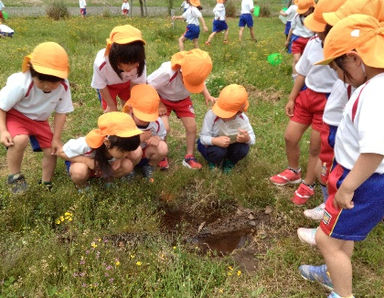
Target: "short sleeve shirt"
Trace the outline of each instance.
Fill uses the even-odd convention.
[[[96,157],[95,156],[95,150],[90,147],[89,146],[86,142],[85,137],[80,137],[76,139],[71,139],[64,144],[63,147],[63,151],[68,158],[72,158],[78,156],[84,156],[92,158]]]
[[[242,0],[241,5],[241,14],[251,14],[251,10],[255,7],[254,6],[253,0]]]
[[[202,15],[198,8],[195,7],[191,5],[182,15],[185,20],[186,20],[187,24],[192,24],[198,26],[199,26],[199,18],[203,17],[202,16]]]

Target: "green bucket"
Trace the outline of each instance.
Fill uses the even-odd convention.
[[[267,58],[268,63],[269,63],[274,66],[279,65],[282,61],[282,55],[279,53],[274,53],[270,54]]]
[[[8,18],[8,13],[4,11],[2,11],[2,13],[4,20],[7,20]]]
[[[256,17],[258,17],[260,13],[260,6],[257,5],[255,6],[254,7],[253,15]]]

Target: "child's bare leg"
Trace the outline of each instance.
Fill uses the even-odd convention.
[[[194,39],[193,40],[194,48],[199,48],[198,42],[198,38]]]
[[[239,41],[241,42],[242,41],[242,37],[244,29],[244,27],[240,27],[239,32]]]
[[[29,141],[29,137],[26,135],[18,135],[13,138],[14,145],[9,147],[8,146],[7,155],[7,162],[9,173],[10,174],[16,174],[20,172],[21,170],[21,164],[23,159],[23,155],[26,147],[27,146]]]
[[[42,182],[50,182],[52,179],[56,165],[56,161],[57,159],[55,155],[51,155],[51,148],[44,148],[43,150],[42,169]]]
[[[224,41],[228,41],[228,39],[229,29],[227,29],[224,34]]]
[[[216,32],[212,32],[209,36],[207,41],[206,42],[206,43],[210,43],[214,36],[215,36]]]
[[[180,51],[183,51],[184,49],[184,44],[185,38],[183,34],[179,39],[178,41],[179,43],[179,47]]]
[[[114,168],[112,164],[113,172],[113,177],[115,178],[119,178],[129,174],[129,173],[133,171],[134,167],[133,161],[127,158],[125,158],[119,161],[119,166],[120,167]]]
[[[318,165],[319,159],[320,148],[321,144],[320,134],[317,130],[312,129],[310,140],[309,151],[309,155],[308,159],[306,175],[304,181],[304,183],[308,185],[312,185],[315,181],[317,174]]]
[[[254,35],[253,27],[250,27],[249,29],[250,31],[251,39],[255,41],[256,39]]]
[[[193,155],[195,146],[196,132],[197,131],[195,118],[189,117],[183,117],[181,119],[186,130],[186,137],[187,155],[189,154]]]
[[[290,120],[287,126],[285,133],[285,139],[286,153],[288,162],[288,166],[294,169],[299,169],[299,164],[300,150],[299,143],[302,136],[305,131],[308,127],[308,125],[303,124]]]
[[[148,159],[150,165],[154,166],[156,165],[167,156],[168,152],[168,147],[166,142],[162,141],[160,141],[158,145],[159,146],[151,146],[147,147],[145,152]]]
[[[130,151],[126,158],[132,161],[133,166],[135,166],[139,163],[142,158],[143,152],[141,147],[139,146],[136,150],[132,151]]]
[[[352,272],[351,257],[353,252],[354,246],[354,242],[352,241],[341,240],[327,236],[321,229],[318,229],[316,233],[316,241],[317,245],[321,252],[324,258],[334,286],[334,291],[339,295],[343,297],[347,297],[352,295]]]
[[[90,170],[86,164],[82,163],[71,163],[71,165],[69,171],[70,176],[72,180],[76,186],[81,187],[88,181],[90,173]]]

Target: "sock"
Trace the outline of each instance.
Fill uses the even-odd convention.
[[[291,167],[289,167],[287,168],[297,174],[299,174],[301,172],[301,168],[295,169]]]
[[[327,201],[328,197],[328,193],[327,186],[322,184],[321,183],[321,188],[323,196],[323,199],[324,203]]]

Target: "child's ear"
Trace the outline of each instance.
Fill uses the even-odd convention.
[[[105,137],[103,142],[107,149],[109,149],[111,144],[110,141],[107,136]]]

